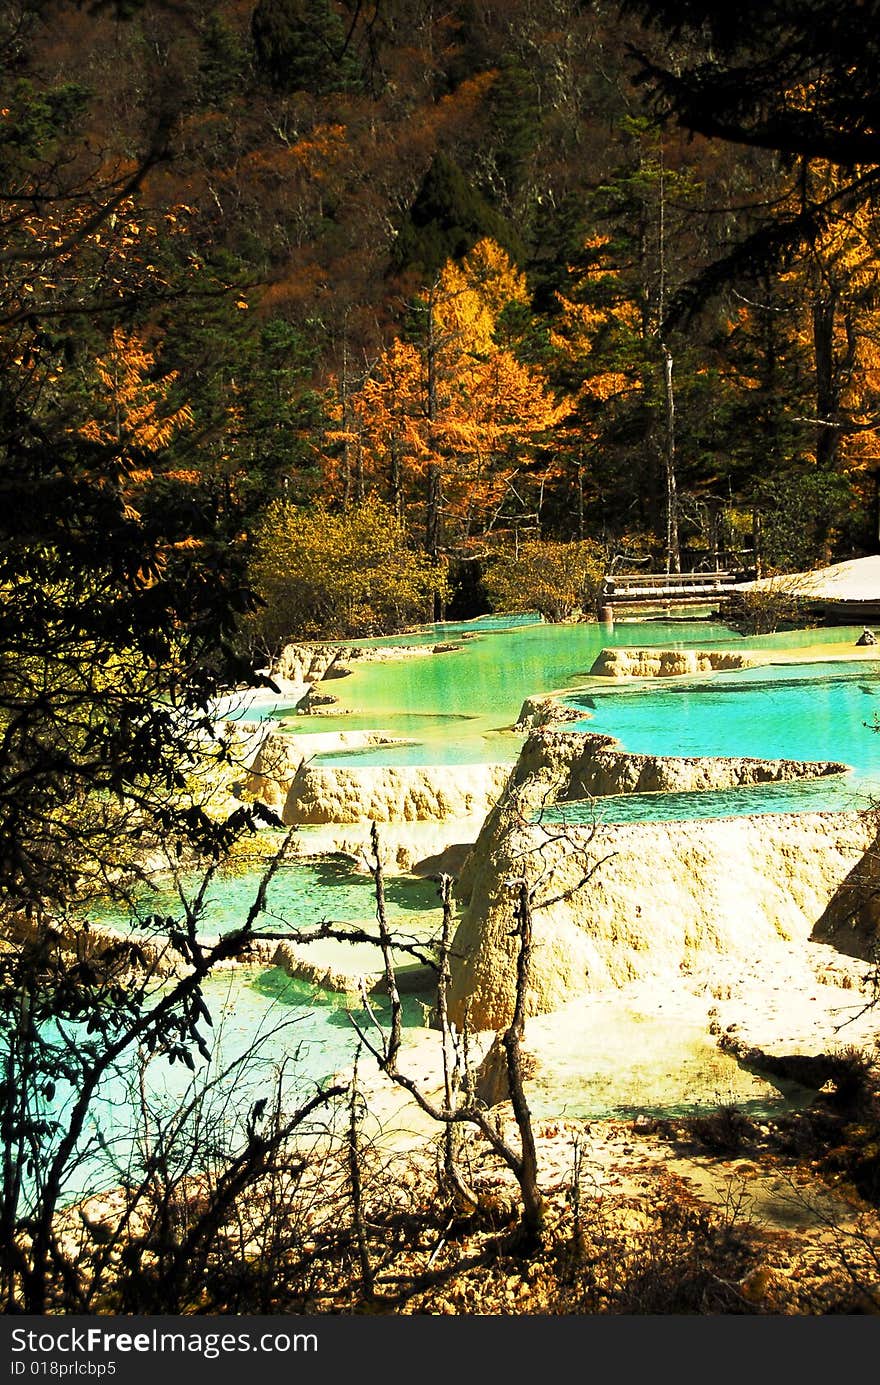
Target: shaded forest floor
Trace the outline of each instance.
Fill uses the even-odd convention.
[[[819,1094],[811,1108],[770,1121],[751,1119],[734,1107],[682,1120],[560,1120],[535,1123],[540,1185],[545,1201],[545,1226],[539,1244],[525,1249],[518,1238],[520,1210],[518,1185],[479,1136],[463,1131],[456,1155],[456,1167],[476,1197],[476,1205],[464,1203],[444,1179],[441,1136],[400,1148],[377,1138],[356,1140],[360,1191],[353,1196],[350,1152],[344,1136],[331,1149],[318,1147],[284,1192],[251,1199],[236,1212],[240,1240],[231,1226],[221,1255],[210,1257],[193,1283],[195,1295],[174,1311],[203,1314],[235,1313],[463,1315],[876,1314],[880,1309],[880,1120],[875,1099],[839,1089]],[[123,1241],[93,1312],[167,1312],[161,1301],[149,1306],[134,1298],[133,1260]],[[59,1243],[117,1222],[125,1199],[121,1190],[71,1210]],[[150,1255],[137,1254],[138,1274],[161,1291],[161,1274],[150,1275]],[[517,1139],[507,1103],[495,1111],[506,1138]],[[262,1240],[245,1232],[249,1214],[263,1222]],[[137,1219],[129,1224],[128,1243],[137,1239]],[[200,1189],[190,1185],[190,1208],[198,1202]],[[50,1312],[71,1312],[61,1297]]]
[[[392,1170],[383,1185],[386,1210],[373,1222],[377,1266],[381,1263],[384,1219],[390,1235],[402,1215],[417,1216],[422,1226],[411,1247],[376,1274],[375,1299],[370,1303],[357,1279],[341,1294],[339,1279],[302,1308],[312,1312],[398,1312],[420,1314],[858,1314],[880,1312],[880,1219],[877,1212],[876,1136],[821,1097],[809,1111],[774,1122],[755,1122],[732,1108],[704,1117],[678,1121],[552,1121],[535,1127],[542,1186],[547,1201],[546,1230],[542,1247],[525,1256],[510,1248],[517,1219],[516,1185],[491,1153],[472,1145],[462,1154],[482,1209],[468,1215],[437,1195],[436,1163],[427,1147],[406,1159],[396,1185]],[[439,1279],[419,1291],[400,1279],[434,1273]],[[406,1297],[394,1304],[396,1290]]]

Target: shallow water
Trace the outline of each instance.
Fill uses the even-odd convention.
[[[341,858],[282,864],[268,885],[265,909],[256,922],[256,931],[286,937],[319,927],[323,922],[361,926],[377,934],[375,888],[371,875],[356,871],[349,861]],[[442,918],[437,883],[408,876],[389,876],[385,881],[386,914],[390,928],[402,940],[427,940],[438,932]],[[203,911],[199,917],[198,936],[208,939],[242,926],[255,899],[263,872],[261,866],[240,866],[216,874],[205,893]],[[327,938],[304,945],[302,950],[317,964],[350,973],[382,970],[381,955],[369,944],[353,944]],[[181,916],[180,892],[167,877],[159,876],[154,889],[145,889],[139,897],[131,922],[139,928],[149,927],[150,920]],[[117,911],[108,909],[91,914],[96,922],[122,924]],[[200,882],[196,877],[183,877],[181,884],[188,900],[194,897]]]
[[[708,1035],[703,1012],[664,1014],[661,1003],[652,1011],[615,996],[593,996],[589,1008],[576,1001],[567,1008],[577,1021],[567,1025],[559,1023],[559,1015],[530,1021],[528,1040],[542,1060],[529,1085],[529,1106],[537,1119],[562,1115],[577,1118],[625,1117],[640,1113],[666,1117],[696,1115],[730,1104],[759,1117],[782,1112],[812,1096],[792,1083],[769,1084],[741,1066]]]
[[[159,1055],[145,1060],[144,1074],[133,1056],[105,1079],[94,1102],[81,1145],[81,1154],[64,1187],[65,1202],[129,1181],[135,1175],[158,1128],[171,1131],[190,1105],[200,1105],[198,1120],[216,1134],[241,1135],[253,1103],[279,1089],[289,1111],[314,1095],[317,1085],[337,1075],[346,1083],[360,1041],[352,1018],[369,1033],[371,1021],[356,999],[319,990],[275,968],[255,968],[209,976],[202,989],[214,1026],[200,1025],[212,1055],[208,1062],[194,1052],[194,1071]],[[60,1082],[48,1112],[62,1122],[77,1093]],[[423,1010],[415,998],[403,997],[405,1030],[423,1022]],[[387,1013],[387,1002],[378,996],[371,1004],[380,1019]],[[328,1117],[318,1112],[310,1128],[319,1130]]]
[[[512,628],[499,628],[476,621],[465,627],[470,637],[452,651],[386,662],[352,664],[352,675],[326,684],[339,699],[340,714],[303,717],[280,704],[272,715],[286,728],[297,733],[355,729],[381,729],[416,741],[411,745],[321,755],[320,760],[341,765],[390,764],[409,765],[514,762],[523,738],[510,732],[526,697],[583,683],[600,650],[610,644],[637,646],[647,643],[679,648],[718,647],[734,638],[725,626],[708,622],[644,622],[616,625],[613,632],[598,624],[552,625],[531,621]],[[431,637],[443,642],[452,641],[463,627],[436,626]]]
[[[514,763],[524,738],[510,730],[526,697],[556,691],[586,718],[572,727],[615,735],[627,751],[668,755],[724,755],[836,761],[853,767],[851,774],[801,785],[781,784],[703,794],[627,795],[601,801],[601,815],[605,821],[653,820],[864,807],[880,789],[880,733],[871,728],[880,709],[880,660],[774,664],[705,676],[628,683],[590,677],[589,670],[603,647],[653,647],[775,653],[784,656],[817,646],[843,654],[854,646],[862,627],[834,627],[745,638],[714,620],[643,620],[613,624],[551,625],[525,620],[513,629],[495,620],[427,628],[428,637],[446,642],[468,633],[455,651],[387,663],[355,664],[351,677],[328,684],[351,713],[304,718],[279,705],[271,715],[283,727],[300,734],[338,729],[381,729],[409,743],[324,753],[316,761],[340,766]],[[596,810],[566,804],[553,814],[575,822]],[[417,642],[412,634],[398,642]]]
[[[625,749],[636,753],[691,756],[716,755],[840,762],[851,767],[851,772],[817,780],[752,786],[719,792],[622,796],[603,801],[600,814],[605,821],[660,820],[749,814],[770,811],[810,811],[865,808],[880,791],[880,733],[875,722],[880,706],[880,669],[875,664],[839,662],[795,665],[776,665],[654,685],[608,689],[600,686],[566,698],[567,703],[588,713],[590,717],[572,727],[615,735]],[[585,813],[585,805],[560,805],[554,814],[572,822]]]

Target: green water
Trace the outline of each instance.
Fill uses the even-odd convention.
[[[257,927],[282,935],[313,928],[325,921],[348,923],[375,920],[375,896],[372,876],[356,871],[347,859],[331,858],[284,864],[276,871],[267,889],[265,909],[259,917]],[[207,938],[241,926],[255,898],[262,872],[259,866],[242,865],[221,871],[210,881],[204,899],[204,909],[199,918],[199,935]],[[423,937],[440,920],[437,886],[431,881],[410,877],[390,877],[384,882],[388,920],[397,929],[419,928]],[[134,920],[141,925],[151,917],[180,913],[180,893],[166,875],[158,875],[155,888],[143,889],[134,912]],[[181,881],[187,897],[191,899],[200,882],[196,877],[186,876]]]
[[[584,683],[601,648],[610,645],[640,646],[647,643],[681,649],[725,648],[744,644],[725,626],[712,622],[659,621],[616,624],[613,630],[598,624],[555,625],[533,622],[509,630],[472,622],[466,628],[471,637],[453,651],[385,662],[354,664],[351,676],[325,685],[340,701],[340,714],[304,717],[281,705],[271,714],[285,728],[298,733],[377,728],[416,742],[409,745],[321,755],[321,760],[342,765],[384,764],[417,765],[498,762],[514,762],[523,738],[510,732],[526,697]],[[463,627],[432,626],[432,637],[443,642],[454,640]]]

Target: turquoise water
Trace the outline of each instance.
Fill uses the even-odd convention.
[[[581,727],[615,735],[629,751],[680,755],[718,754],[842,760],[854,770],[831,781],[767,786],[708,794],[619,796],[601,801],[598,810],[606,820],[716,816],[730,813],[850,807],[880,785],[880,735],[869,729],[880,706],[880,662],[779,665],[713,676],[628,685],[590,678],[589,670],[601,648],[612,645],[790,651],[822,644],[846,652],[861,631],[850,628],[796,632],[746,641],[719,623],[669,620],[598,625],[552,626],[529,620],[498,620],[432,627],[423,634],[431,640],[460,642],[455,652],[358,666],[349,678],[328,683],[349,714],[296,718],[279,705],[272,717],[298,734],[360,727],[405,736],[412,744],[320,757],[338,763],[416,764],[514,761],[523,738],[510,730],[525,697],[558,690],[586,715]],[[196,1060],[200,1076],[218,1072],[256,1044],[255,1066],[218,1082],[218,1093],[234,1088],[233,1106],[239,1119],[271,1074],[284,1067],[292,1096],[351,1063],[357,1042],[348,1011],[352,1002],[267,968],[212,977],[205,990],[214,1021],[211,1064]],[[372,881],[339,861],[294,863],[280,871],[270,890],[268,913],[259,926],[285,933],[329,919],[375,926]],[[390,878],[386,883],[391,926],[403,937],[430,938],[440,920],[436,888],[431,882]],[[259,871],[245,870],[219,875],[209,891],[201,930],[211,936],[240,924],[255,894]],[[95,1115],[106,1151],[93,1157],[105,1169],[108,1143],[123,1163],[136,1147],[130,1125],[122,1117],[132,1102],[131,1078],[116,1075]],[[155,1108],[175,1110],[186,1100],[192,1078],[186,1069],[153,1060],[144,1089]],[[313,959],[339,970],[378,969],[376,952],[329,941],[311,945]],[[580,1081],[583,1113],[599,1118],[620,1106],[613,1075],[594,1087]],[[159,892],[143,899],[141,916],[174,913],[175,894]],[[694,1037],[671,1032],[671,1071],[676,1072]],[[418,1024],[424,1013],[416,1000],[408,1001],[407,1023]],[[696,1076],[694,1103],[707,1101]],[[598,811],[566,804],[559,812]],[[413,634],[386,643],[414,643]]]
[[[351,713],[301,718],[280,705],[272,714],[280,725],[298,734],[343,729],[381,729],[408,742],[401,745],[342,750],[317,756],[318,762],[343,766],[514,763],[524,738],[510,730],[526,697],[556,691],[589,718],[573,726],[615,735],[625,749],[639,753],[675,755],[724,755],[838,761],[854,767],[852,774],[800,785],[781,784],[703,794],[627,795],[601,801],[603,820],[673,819],[753,813],[863,807],[880,788],[880,734],[870,729],[880,705],[880,661],[837,660],[855,645],[861,626],[803,630],[745,638],[715,620],[654,620],[597,624],[551,625],[525,619],[517,626],[496,619],[428,628],[425,636],[445,643],[468,634],[455,651],[384,663],[355,664],[351,677],[328,684]],[[824,663],[780,663],[704,677],[623,683],[590,677],[589,671],[602,647],[653,647],[775,653],[782,657],[822,646]],[[575,822],[596,810],[566,804],[553,813]],[[412,633],[398,642],[415,642]]]
[[[324,921],[344,923],[375,923],[376,910],[373,877],[356,871],[348,860],[331,858],[281,865],[268,885],[265,911],[260,915],[257,927],[282,935],[314,928]],[[261,866],[241,866],[219,872],[208,885],[199,922],[199,936],[210,937],[241,927],[256,896],[262,873]],[[439,924],[440,912],[436,884],[426,879],[392,876],[384,881],[388,921],[400,933],[415,930],[424,938]],[[167,876],[159,875],[154,888],[145,888],[138,899],[132,919],[141,925],[151,917],[180,914],[180,893]],[[195,876],[184,876],[181,883],[187,898],[191,900],[200,882]],[[117,915],[93,913],[96,921],[108,921]]]
[[[880,785],[880,736],[869,729],[880,706],[880,662],[777,666],[666,682],[611,685],[588,674],[599,651],[609,645],[791,651],[821,644],[846,651],[860,631],[842,628],[744,640],[717,622],[661,621],[551,627],[532,620],[496,620],[427,628],[425,639],[459,644],[454,652],[355,666],[351,677],[327,684],[352,712],[330,717],[293,717],[280,706],[274,718],[298,733],[363,727],[406,737],[412,744],[321,757],[341,764],[513,762],[523,738],[510,730],[526,697],[559,690],[584,714],[583,728],[612,734],[632,751],[676,755],[717,754],[843,760],[854,770],[829,782],[767,786],[710,794],[617,796],[593,805],[564,805],[556,811],[574,820],[578,813],[619,820],[851,806],[855,796]],[[351,1017],[367,1020],[355,1001],[289,977],[277,967],[263,967],[213,975],[204,988],[214,1026],[202,1028],[212,1057],[194,1057],[196,1072],[154,1056],[140,1077],[134,1064],[108,1079],[94,1108],[81,1163],[67,1187],[67,1197],[120,1181],[148,1147],[134,1115],[146,1104],[152,1129],[183,1112],[205,1083],[214,1085],[218,1122],[240,1127],[252,1105],[279,1081],[290,1105],[314,1091],[316,1082],[350,1069],[359,1041]],[[717,1055],[697,1025],[663,1024],[652,1041],[653,1065],[634,1069],[630,1055],[643,1047],[645,1018],[621,1016],[615,1011],[615,1027],[605,1024],[597,1051],[573,1056],[569,1083],[535,1093],[539,1108],[549,1114],[565,1105],[598,1119],[627,1107],[686,1110],[712,1105],[724,1084],[747,1100],[735,1063]],[[287,936],[329,920],[376,929],[372,879],[339,860],[293,862],[280,870],[270,886],[267,910],[257,927]],[[436,886],[430,881],[391,877],[385,882],[389,919],[398,938],[426,941],[436,933],[440,918]],[[259,867],[220,873],[208,888],[200,929],[205,938],[241,925],[257,892]],[[348,973],[379,970],[377,951],[325,939],[306,948],[314,963]],[[179,896],[167,883],[142,897],[133,924],[178,915]],[[405,999],[407,1027],[419,1026],[425,1017],[419,996]],[[52,1108],[61,1119],[74,1094],[59,1088]],[[413,643],[412,634],[387,643]],[[194,881],[183,881],[190,898]]]
[[[692,756],[719,755],[837,761],[851,766],[852,772],[821,780],[754,786],[719,792],[622,796],[602,802],[601,815],[604,821],[665,820],[762,812],[865,808],[880,791],[880,733],[875,725],[880,706],[880,669],[874,663],[836,662],[759,668],[658,686],[603,688],[567,697],[567,703],[590,716],[573,727],[615,735],[625,749],[636,753]],[[553,816],[572,822],[591,816],[585,806],[560,805]]]
[[[684,649],[715,648],[741,644],[727,627],[712,622],[666,621],[616,624],[613,631],[598,624],[553,625],[530,621],[511,629],[478,621],[467,624],[468,639],[453,651],[385,662],[354,664],[351,676],[325,684],[348,712],[304,718],[280,704],[271,715],[296,734],[334,730],[381,729],[416,742],[408,745],[321,755],[320,760],[341,765],[418,765],[472,763],[514,763],[523,738],[510,732],[526,697],[583,683],[601,649],[609,644],[639,646],[648,643]],[[461,633],[462,626],[432,626],[432,637],[444,643]]]
[[[202,990],[213,1024],[200,1026],[212,1056],[206,1061],[193,1050],[194,1072],[180,1062],[170,1064],[165,1056],[130,1055],[102,1084],[91,1110],[76,1163],[72,1163],[63,1198],[68,1202],[136,1178],[158,1129],[163,1129],[170,1167],[176,1158],[170,1132],[185,1123],[177,1144],[182,1159],[186,1153],[186,1120],[210,1128],[215,1138],[240,1139],[253,1104],[278,1092],[285,1109],[292,1110],[316,1093],[317,1083],[348,1079],[360,1040],[352,1020],[369,1033],[372,1021],[357,1001],[317,989],[275,968],[238,970],[209,977]],[[77,1092],[60,1081],[46,1113],[63,1125]],[[417,1000],[403,997],[404,1030],[423,1023],[423,1011]],[[387,1001],[377,996],[372,1004],[379,1020],[387,1020]],[[308,1129],[319,1132],[332,1117],[318,1111]]]
[[[255,932],[290,939],[312,964],[348,976],[382,971],[381,951],[369,942],[352,943],[332,937],[301,944],[296,936],[316,929],[323,923],[360,928],[377,937],[376,906],[372,876],[357,872],[346,858],[327,858],[283,865],[270,881],[265,909],[255,922]],[[438,935],[443,917],[436,882],[409,876],[390,876],[384,881],[387,922],[399,946],[394,953],[395,966],[412,965],[416,959],[405,948],[410,945],[424,946]],[[213,938],[242,926],[257,895],[263,867],[257,866],[222,871],[210,882],[196,931],[203,940]],[[128,922],[109,909],[91,911],[95,922],[120,927],[133,926],[137,932],[167,934],[169,918],[182,918],[180,891],[167,876],[158,876],[154,888],[144,888]],[[181,884],[188,901],[194,899],[201,881],[194,877],[183,877]]]

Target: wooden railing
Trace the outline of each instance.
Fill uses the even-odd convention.
[[[722,571],[718,572],[657,573],[635,573],[615,572],[604,577],[601,599],[603,604],[613,605],[623,602],[703,601],[723,595],[736,584],[750,579],[754,574],[747,571]]]

